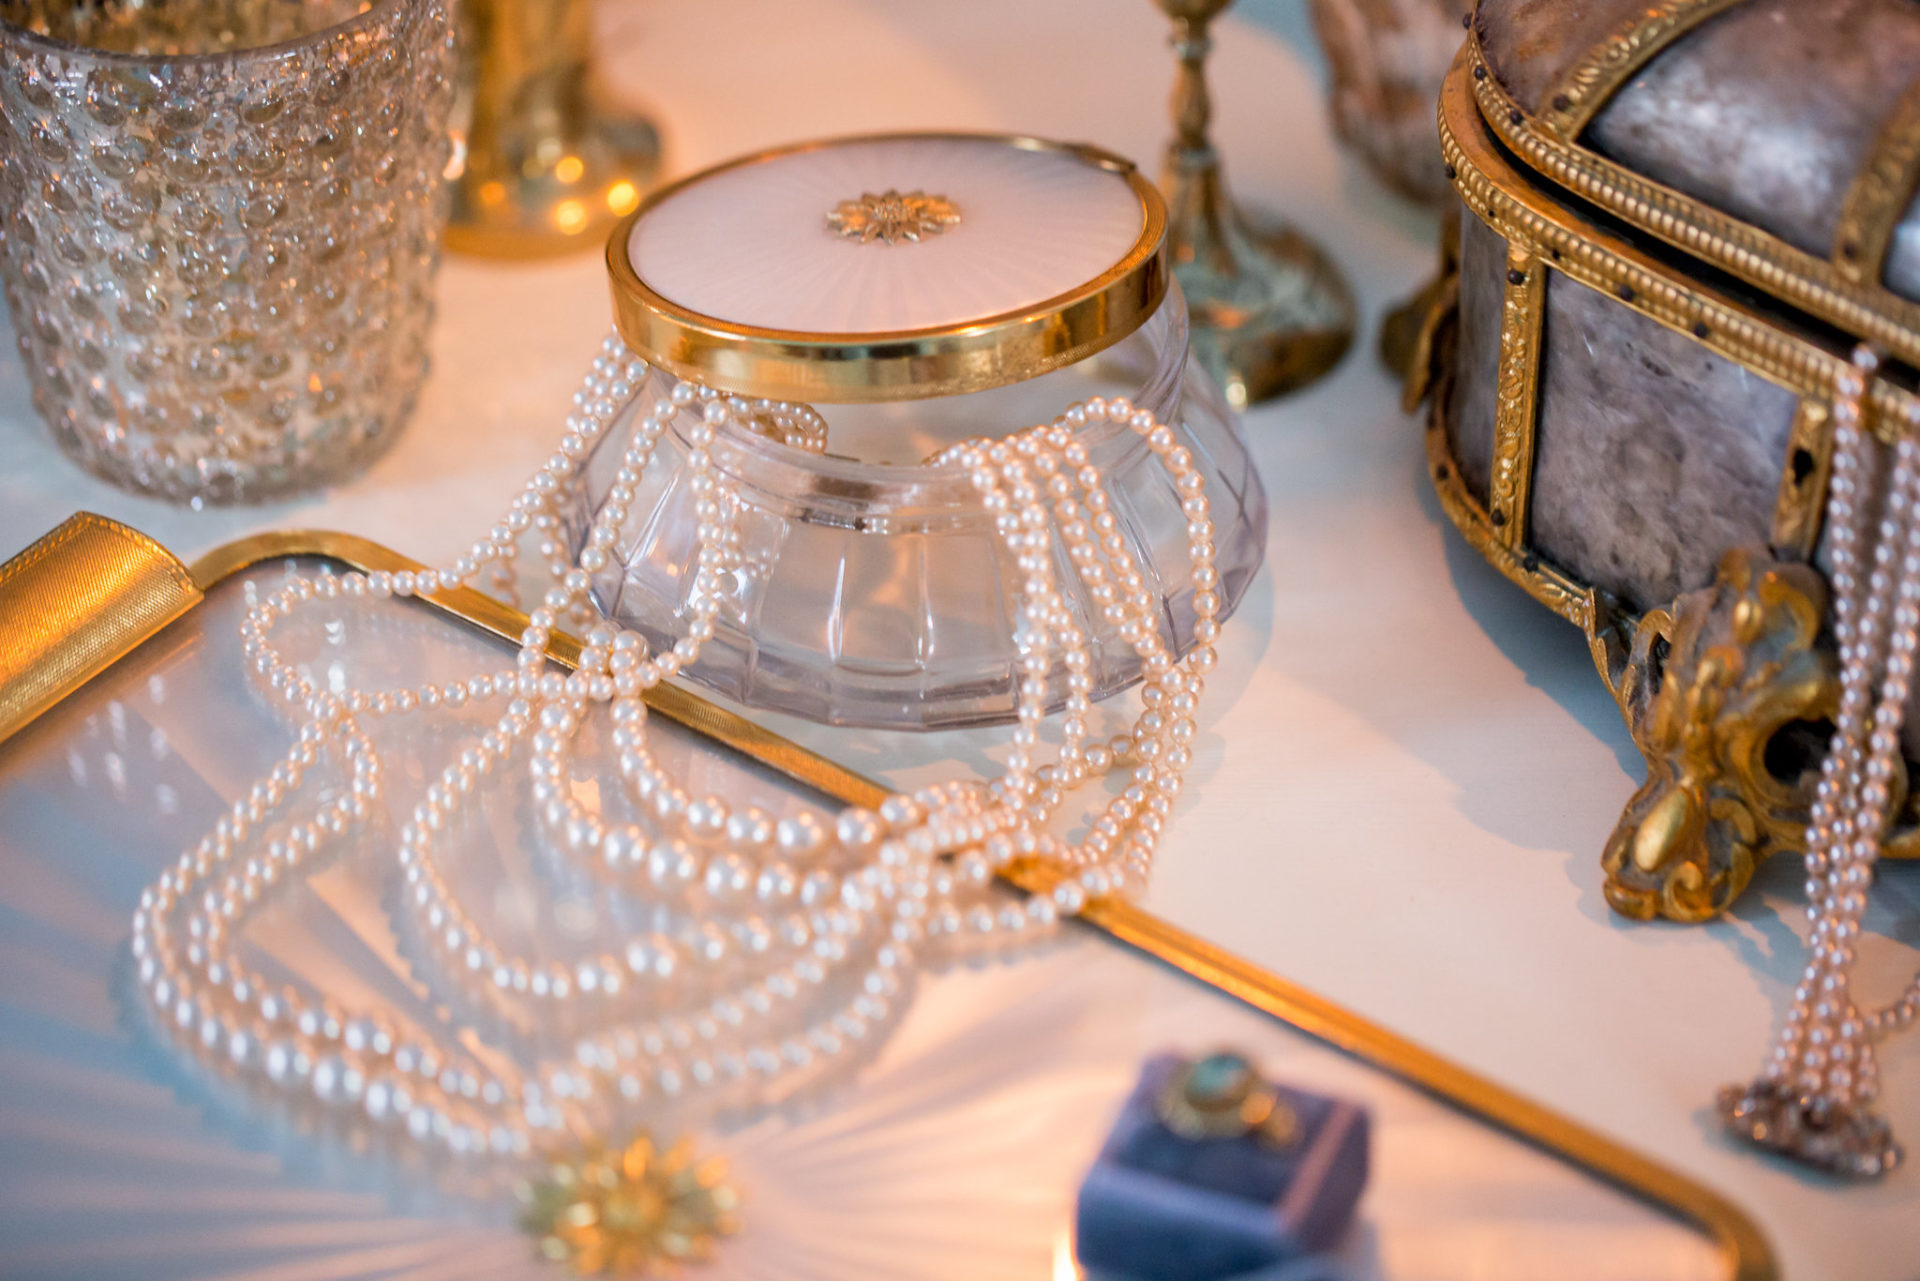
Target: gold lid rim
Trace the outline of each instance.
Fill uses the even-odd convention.
[[[1166,208],[1158,190],[1131,162],[1091,145],[1058,143],[1022,135],[956,132],[904,132],[854,135],[770,148],[711,167],[656,190],[613,228],[606,250],[617,330],[632,350],[678,377],[738,394],[803,402],[854,403],[930,398],[962,394],[1023,381],[1085,359],[1132,334],[1159,307],[1167,291]],[[1135,242],[1119,262],[1083,285],[1036,303],[959,325],[856,334],[770,329],[716,319],[664,298],[639,278],[626,249],[634,227],[647,213],[689,185],[726,171],[778,157],[852,143],[952,139],[1001,142],[1018,148],[1066,153],[1124,177],[1142,205],[1142,228]]]

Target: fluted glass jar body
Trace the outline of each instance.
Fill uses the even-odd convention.
[[[131,489],[193,504],[260,501],[353,473],[391,441],[408,416],[424,376],[441,230],[454,77],[453,29],[445,0],[196,0],[144,7],[127,0],[81,6],[39,0],[0,0],[0,270],[35,406],[64,450],[96,474]]]
[[[735,495],[746,563],[731,581],[711,639],[687,677],[742,703],[833,724],[915,730],[992,723],[1013,716],[1018,577],[964,468],[920,461],[965,438],[1001,436],[1051,418],[1087,397],[1124,395],[1173,427],[1204,476],[1216,527],[1216,566],[1224,611],[1234,609],[1260,565],[1265,541],[1266,497],[1219,390],[1188,359],[1186,310],[1176,290],[1138,332],[1089,360],[1032,380],[966,396],[859,406],[816,405],[828,425],[827,453],[811,453],[745,430],[725,429],[712,446],[712,461]],[[685,432],[700,411],[694,406],[675,415],[633,497],[618,543],[592,585],[600,606],[662,647],[681,637],[696,554],[696,516]],[[1104,475],[1120,531],[1161,600],[1160,630],[1179,654],[1192,645],[1193,611],[1186,517],[1169,475],[1137,434],[1104,421],[1081,428],[1081,441]],[[636,425],[677,385],[673,376],[655,370],[589,462],[568,516],[575,547],[606,495]],[[1139,659],[1084,595],[1056,535],[1055,555],[1070,607],[1093,641],[1094,697],[1110,696],[1140,678]],[[1065,672],[1052,674],[1054,703],[1065,699]]]

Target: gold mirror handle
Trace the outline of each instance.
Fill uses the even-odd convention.
[[[0,567],[0,738],[2,742],[198,603],[203,596],[186,567],[157,543],[129,527],[91,513],[79,512]]]

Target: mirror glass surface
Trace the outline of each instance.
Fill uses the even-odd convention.
[[[557,1275],[516,1229],[511,1196],[477,1184],[458,1164],[405,1160],[366,1134],[290,1108],[184,1058],[153,1028],[132,978],[127,925],[139,895],[286,747],[290,729],[241,670],[237,626],[249,592],[274,589],[289,567],[273,563],[215,590],[205,604],[0,749],[0,1252],[8,1277],[141,1278],[539,1277]],[[985,955],[921,974],[855,1072],[775,1107],[657,1119],[696,1127],[704,1150],[726,1158],[743,1197],[743,1233],[724,1243],[712,1275],[778,1278],[1073,1276],[1069,1228],[1074,1191],[1146,1055],[1240,1046],[1280,1081],[1361,1101],[1374,1115],[1373,1177],[1340,1260],[1354,1278],[1715,1277],[1720,1271],[1708,1243],[1635,1201],[1099,934],[1076,927],[1016,955]],[[398,923],[392,822],[376,819],[360,839],[264,907],[239,942],[250,961],[288,981],[382,1008],[404,1026],[513,1040],[474,1014]],[[567,865],[525,828],[524,774],[513,771],[447,844],[447,867],[468,902],[532,948],[570,949],[601,932],[621,933],[623,907],[591,873]],[[382,685],[502,667],[506,650],[416,606],[388,603],[287,624],[290,650],[326,679]],[[685,732],[658,725],[658,754],[702,785],[789,812],[818,800]],[[471,727],[450,713],[381,731],[394,812],[410,809],[436,760],[458,747]]]

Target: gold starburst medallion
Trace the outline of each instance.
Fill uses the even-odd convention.
[[[904,194],[890,188],[883,194],[865,193],[858,199],[841,202],[827,217],[828,225],[842,237],[868,243],[876,240],[889,244],[902,240],[913,242],[941,233],[961,220],[959,208],[945,196],[927,194],[918,190]]]
[[[521,1188],[525,1208],[521,1226],[537,1239],[542,1256],[571,1266],[578,1275],[638,1275],[710,1258],[717,1239],[737,1231],[737,1193],[724,1182],[725,1166],[720,1160],[696,1161],[690,1141],[683,1139],[663,1151],[644,1133],[622,1150],[593,1146],[575,1158],[554,1161],[544,1177]]]

